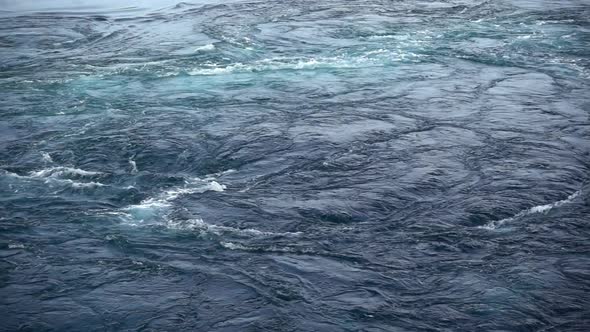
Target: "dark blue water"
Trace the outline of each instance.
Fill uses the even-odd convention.
[[[116,1],[45,1],[0,2],[0,331],[587,331],[590,323],[590,3],[586,1],[478,0],[250,1],[179,3],[163,0],[122,5]]]

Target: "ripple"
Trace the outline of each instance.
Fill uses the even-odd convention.
[[[481,330],[498,331],[587,330],[590,259],[586,259],[590,233],[587,188],[590,178],[588,7],[583,1],[477,0],[411,1],[363,0],[230,1],[208,0],[178,4],[163,0],[125,9],[113,0],[80,0],[76,4],[45,0],[8,2],[0,12],[0,293],[3,303],[0,330],[301,331],[428,331]]]

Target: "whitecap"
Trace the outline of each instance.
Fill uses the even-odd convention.
[[[65,175],[89,176],[94,176],[102,174],[101,172],[88,171],[76,168],[66,167],[61,166],[59,167],[54,167],[37,171],[30,172],[30,177],[34,177],[38,178],[43,177],[59,177]]]
[[[196,48],[195,47],[195,52],[197,52],[210,51],[215,50],[215,45],[211,44],[205,44],[207,45],[200,46]]]
[[[25,248],[24,244],[20,243],[9,243],[8,246],[9,249],[23,249]]]
[[[185,181],[185,186],[171,188],[163,191],[153,197],[145,199],[138,204],[128,206],[122,209],[124,219],[132,224],[136,221],[143,222],[148,220],[159,219],[166,220],[169,210],[172,206],[173,201],[184,195],[203,193],[208,191],[221,192],[225,190],[226,186],[216,181],[214,175],[208,175],[205,179],[193,178]],[[216,174],[223,174],[223,172]]]
[[[237,243],[229,242],[222,242],[220,243],[224,248],[232,250],[251,250],[254,248],[247,247]]]
[[[74,188],[93,188],[105,186],[103,183],[93,181],[87,182],[81,182],[70,179],[65,179],[58,176],[68,174],[74,175],[87,176],[102,174],[98,172],[91,172],[73,168],[63,167],[56,167],[54,168],[31,172],[28,176],[24,174],[24,176],[7,171],[3,172],[5,175],[27,181],[43,181],[48,184],[55,183],[68,185]]]
[[[253,251],[273,252],[280,253],[286,253],[309,254],[317,254],[317,252],[311,249],[307,248],[280,247],[277,246],[259,247],[246,246],[239,243],[231,242],[220,242],[220,245],[225,248],[230,250]]]
[[[485,225],[478,227],[483,229],[492,230],[496,229],[506,223],[508,223],[528,215],[540,213],[546,213],[552,209],[559,207],[565,204],[571,203],[575,198],[579,196],[583,191],[579,190],[568,196],[566,199],[544,205],[535,206],[525,210],[523,210],[511,217],[499,220],[492,221]]]
[[[111,213],[118,216],[127,223],[136,227],[139,224],[155,220],[158,222],[165,220],[169,212],[169,208],[173,205],[165,199],[150,198],[142,201],[138,204],[130,205],[124,208],[119,212]]]
[[[347,59],[340,57],[332,57],[328,58],[273,58],[256,61],[251,64],[237,63],[225,66],[214,66],[196,68],[188,72],[189,75],[197,76],[202,75],[219,75],[233,73],[258,72],[262,71],[285,70],[300,70],[322,68],[349,68],[356,67],[361,62],[366,62],[368,58]]]
[[[300,232],[286,232],[278,233],[249,228],[240,228],[206,223],[203,219],[198,218],[188,219],[175,219],[170,217],[173,201],[184,195],[203,193],[208,191],[219,192],[223,192],[227,187],[217,181],[217,177],[235,172],[236,171],[232,169],[207,175],[203,178],[195,177],[186,180],[184,187],[175,187],[165,190],[154,196],[146,199],[137,204],[128,206],[122,209],[118,215],[124,220],[131,225],[160,225],[174,230],[193,231],[220,236],[227,234],[231,234],[239,236],[254,237],[291,236],[297,236],[301,234]]]
[[[209,191],[221,192],[225,190],[226,186],[221,184],[216,181],[212,181],[208,182],[202,181],[206,182],[195,187],[187,187],[171,189],[164,192],[160,196],[160,200],[168,202],[174,200],[182,195],[199,193],[203,193]],[[194,182],[189,182],[189,184],[194,184]]]
[[[251,67],[249,68],[239,62],[238,64],[228,66],[224,67],[199,68],[194,69],[188,72],[189,75],[194,76],[199,76],[218,75],[230,73],[240,69],[243,69],[240,71],[251,71]]]
[[[98,182],[78,182],[70,180],[67,180],[71,185],[74,188],[93,188],[106,186],[102,183]]]
[[[138,169],[135,161],[131,158],[130,157],[129,161],[128,161],[131,166],[131,173],[138,173]]]
[[[267,237],[280,236],[298,236],[302,234],[301,232],[278,232],[262,231],[257,229],[247,228],[238,228],[226,226],[210,224],[203,221],[203,219],[197,218],[196,219],[180,220],[167,220],[167,227],[173,229],[181,230],[200,231],[213,234],[220,236],[228,233],[236,235],[247,236]]]
[[[388,35],[375,35],[369,36],[366,38],[370,40],[387,39],[393,39],[404,40],[408,39],[408,36],[404,35],[392,35],[386,34]]]
[[[41,154],[43,161],[50,163],[53,163],[53,159],[51,157],[49,153],[45,152],[41,152]]]
[[[213,191],[220,192],[224,191],[226,188],[226,186],[219,183],[215,181],[211,181],[210,184],[209,182],[205,188],[207,190]]]
[[[69,179],[49,178],[45,179],[45,183],[52,183],[65,184],[77,189],[84,188],[93,188],[106,186],[103,183],[91,181],[92,182],[80,182]]]

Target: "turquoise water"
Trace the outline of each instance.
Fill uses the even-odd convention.
[[[203,331],[584,331],[590,322],[589,193],[590,165],[590,5],[585,1],[489,1],[467,0],[423,1],[248,1],[179,3],[161,0],[122,6],[117,1],[0,1],[0,322],[0,330],[47,331],[112,330]]]

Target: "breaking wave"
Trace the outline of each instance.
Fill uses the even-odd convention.
[[[76,176],[87,177],[101,175],[101,172],[88,171],[76,168],[68,167],[63,167],[54,167],[37,171],[33,171],[30,173],[30,177],[41,178],[53,177],[72,176]]]
[[[541,213],[546,213],[552,209],[559,207],[565,204],[572,203],[573,200],[580,195],[583,191],[579,190],[568,196],[566,199],[555,202],[549,204],[536,206],[530,208],[522,211],[511,217],[503,219],[490,222],[484,226],[480,226],[480,228],[489,230],[493,230],[498,228],[505,224],[516,220],[529,215]]]

